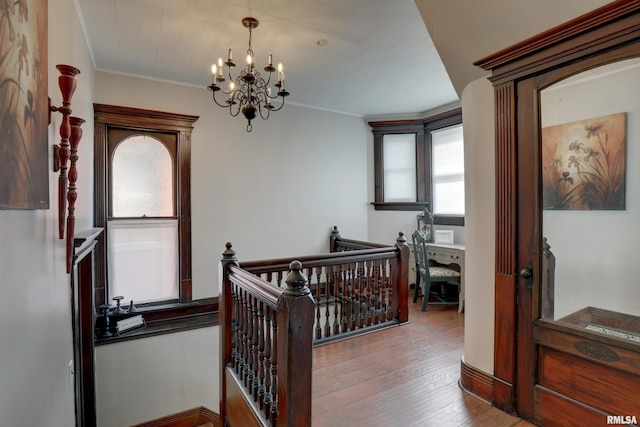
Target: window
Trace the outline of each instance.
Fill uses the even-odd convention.
[[[100,305],[113,302],[113,296],[124,296],[126,304],[131,299],[144,318],[147,326],[141,332],[123,337],[104,339],[110,341],[210,325],[217,309],[216,298],[193,301],[191,286],[190,141],[193,124],[199,117],[132,108],[94,104],[95,179],[95,226],[105,228],[96,247],[95,311],[99,312]]]
[[[374,138],[375,210],[410,210],[421,211],[426,205],[435,215],[434,223],[448,225],[464,225],[464,151],[461,108],[425,119],[371,122]]]
[[[178,244],[178,224],[175,199],[176,149],[176,134],[161,134],[114,128],[107,128],[108,147],[107,166],[110,178],[108,189],[107,249],[108,281],[109,298],[122,295],[138,303],[178,299],[178,265],[179,261]]]

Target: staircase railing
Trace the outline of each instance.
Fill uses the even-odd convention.
[[[231,426],[306,426],[311,424],[311,366],[313,345],[335,339],[343,338],[384,326],[408,321],[408,263],[409,251],[404,235],[400,233],[394,247],[340,238],[335,227],[331,239],[331,249],[342,248],[340,252],[289,259],[277,259],[239,263],[229,242],[221,263],[220,315],[221,365],[221,418]]]

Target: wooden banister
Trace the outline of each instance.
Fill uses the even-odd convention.
[[[230,426],[308,426],[311,421],[311,365],[313,344],[353,335],[381,327],[408,321],[408,276],[409,248],[403,233],[399,233],[394,247],[341,238],[334,226],[330,246],[338,251],[322,255],[243,262],[238,261],[230,243],[226,247],[219,270],[221,274],[219,297],[220,302],[221,384],[220,414],[223,421],[228,421]]]
[[[278,289],[257,276],[246,271],[239,266],[232,245],[228,243],[221,262],[222,277],[220,293],[221,307],[221,394],[220,411],[222,419],[228,421],[230,426],[311,426],[311,366],[313,343],[313,319],[315,304],[308,286],[308,280],[302,272],[302,264],[298,261],[291,261],[285,289]]]

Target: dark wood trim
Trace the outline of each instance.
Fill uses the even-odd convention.
[[[175,133],[177,142],[177,150],[176,191],[177,195],[176,214],[179,226],[179,302],[184,304],[192,302],[191,231],[190,154],[191,134],[194,124],[198,120],[198,116],[102,104],[94,104],[94,154],[95,158],[94,169],[94,222],[96,226],[104,228],[107,220],[108,182],[106,174],[108,162],[107,153],[107,135],[110,128],[115,127],[140,131]],[[108,303],[107,298],[108,290],[107,286],[106,255],[107,233],[103,233],[96,248],[97,265],[95,289],[96,293],[96,310],[101,304]]]
[[[576,353],[569,350],[579,332],[554,330],[540,318],[539,279],[542,275],[542,215],[539,174],[540,158],[539,90],[574,74],[620,60],[640,56],[640,0],[619,0],[475,62],[479,66],[492,72],[490,79],[495,88],[496,110],[496,262],[495,292],[494,404],[509,413],[514,409],[523,418],[554,425],[559,421],[551,419],[555,414],[564,412],[563,407],[585,407],[555,393],[541,392],[538,375],[541,364],[542,346],[557,348],[569,359]],[[526,287],[518,272],[529,265],[533,272],[533,286]],[[563,366],[571,366],[576,384],[591,373],[567,362]],[[585,424],[583,418],[575,417],[576,423]],[[601,374],[601,380],[606,383],[607,374]],[[636,348],[629,354],[638,353]]]
[[[195,300],[187,304],[181,304],[177,303],[171,304],[154,305],[146,307],[138,307],[136,314],[141,314],[145,321],[146,326],[118,336],[96,338],[96,346],[142,338],[207,327],[219,325],[218,311],[218,297]],[[111,316],[111,326],[115,325],[116,321],[127,316]]]
[[[431,206],[432,194],[432,173],[431,169],[432,159],[430,131],[462,123],[462,108],[457,108],[452,110],[422,119],[383,121],[373,121],[368,123],[372,128],[374,143],[374,203],[375,210],[418,211]],[[388,134],[415,134],[416,140],[416,202],[385,202],[383,177],[384,173],[383,154],[383,137]],[[465,225],[458,220],[454,223],[442,223],[448,225]]]
[[[72,322],[73,355],[75,368],[74,383],[76,426],[95,426],[97,422],[95,383],[94,337],[93,282],[95,275],[95,248],[97,243],[96,238],[102,233],[102,229],[96,228],[78,233],[74,236],[72,263],[70,279],[71,292]]]
[[[461,374],[459,383],[462,389],[490,403],[493,401],[493,386],[494,380],[492,376],[466,363],[463,355],[461,359]]]
[[[491,70],[509,63],[521,58],[549,48],[558,43],[579,35],[584,32],[591,31],[597,27],[630,14],[637,13],[638,0],[623,0],[610,3],[542,33],[527,39],[474,62],[475,65],[487,70]]]
[[[371,203],[375,208],[375,210],[385,210],[408,211],[414,211],[419,212],[423,211],[425,207],[429,203],[421,202],[373,202]]]
[[[496,250],[494,349],[494,375],[499,380],[494,400],[496,407],[506,412],[513,412],[515,395],[513,387],[516,371],[515,365],[516,329],[517,308],[516,303],[515,254],[513,250],[518,239],[512,224],[516,217],[515,200],[512,196],[516,188],[515,167],[516,158],[515,135],[515,86],[511,83],[496,88],[495,106],[497,111],[503,111],[502,115],[496,117],[495,131],[496,135]]]
[[[199,407],[188,410],[138,424],[131,427],[193,427],[205,425],[210,422],[215,427],[222,427],[220,420],[219,414],[216,413],[204,407]]]
[[[434,225],[443,225],[464,226],[465,224],[465,217],[458,215],[440,215],[436,214],[434,217]]]

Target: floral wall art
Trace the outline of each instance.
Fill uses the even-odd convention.
[[[558,210],[625,210],[626,130],[626,113],[615,114],[546,127],[542,129],[542,150],[543,208]]]
[[[48,104],[47,83],[48,79],[47,66],[47,0],[0,0],[0,209],[49,209],[48,162]]]

